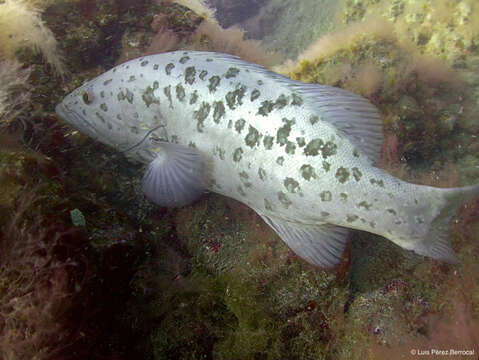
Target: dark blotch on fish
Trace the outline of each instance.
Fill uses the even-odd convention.
[[[257,129],[250,125],[249,128],[248,134],[246,135],[245,140],[246,145],[252,148],[260,144],[260,140],[262,136]]]
[[[291,127],[295,124],[295,120],[293,119],[290,120],[286,118],[281,119],[283,120],[284,125],[278,129],[276,142],[282,146],[286,144],[291,131]]]
[[[199,77],[201,80],[205,80],[206,77],[208,73],[208,71],[204,70],[202,70],[199,75]]]
[[[232,67],[230,67],[227,71],[225,75],[226,80],[227,79],[236,77],[237,75],[240,71],[239,69]]]
[[[244,128],[246,121],[244,119],[240,118],[241,119],[236,120],[235,124],[235,128],[238,133],[242,133],[241,132]]]
[[[355,221],[359,218],[357,215],[352,214],[348,214],[347,217],[347,219],[346,219],[348,223],[351,223]]]
[[[148,86],[144,93],[143,92],[142,98],[144,102],[147,107],[151,107],[149,106],[154,103],[155,104],[159,105],[160,103],[160,99],[154,95],[154,88],[153,88],[150,86]]]
[[[198,99],[198,93],[196,89],[191,95],[190,97],[190,101],[189,104],[192,105],[196,103]]]
[[[240,85],[238,88],[233,91],[228,92],[225,96],[226,101],[229,108],[231,109],[235,109],[237,105],[243,105],[242,100],[246,92],[246,88],[244,85]]]
[[[304,154],[308,156],[317,156],[321,150],[322,147],[324,143],[321,139],[314,139],[309,142],[304,150]]]
[[[225,113],[225,107],[223,101],[216,101],[213,103],[214,108],[213,119],[215,123],[219,124],[221,118],[224,117]]]
[[[352,170],[354,179],[357,181],[361,181],[360,180],[362,176],[362,173],[357,167],[353,167]]]
[[[243,152],[243,150],[242,148],[239,148],[235,149],[235,150],[233,154],[233,161],[235,162],[239,162],[241,160]]]
[[[290,141],[288,141],[285,149],[286,153],[290,155],[294,155],[296,147],[296,146],[297,145]]]
[[[172,69],[176,66],[172,63],[170,63],[166,65],[165,70],[165,71],[167,75],[171,75],[171,73]]]
[[[292,203],[291,199],[290,201],[286,194],[280,191],[277,195],[279,200],[287,210]]]
[[[271,150],[273,145],[274,139],[274,137],[268,135],[264,137],[263,143],[266,150]]]
[[[209,80],[209,83],[208,88],[211,93],[215,92],[217,88],[217,87],[220,83],[221,78],[220,77],[215,75],[216,76],[212,76]]]
[[[193,84],[195,80],[196,72],[195,67],[191,66],[192,67],[187,67],[185,70],[185,82],[191,85]]]
[[[339,167],[335,175],[336,179],[341,183],[343,184],[349,179],[350,173],[346,168],[342,167]]]
[[[323,202],[328,202],[332,200],[332,193],[329,191],[323,191],[320,193],[320,197]]]
[[[179,83],[176,87],[176,91],[177,97],[180,102],[184,101],[185,97],[186,96],[184,87],[180,84]]]
[[[293,102],[292,100],[291,104],[297,106],[301,106],[303,103],[303,99],[298,95],[294,93],[292,94]]]
[[[281,94],[276,100],[275,102],[270,101],[266,100],[262,102],[260,107],[258,110],[257,114],[264,116],[266,116],[274,110],[276,109],[280,110],[287,106],[288,102],[288,97],[283,94]]]
[[[295,179],[288,177],[284,180],[283,184],[286,189],[291,193],[297,193],[300,189],[299,184]]]
[[[312,178],[316,180],[317,176],[315,173],[314,169],[311,165],[307,164],[305,164],[301,166],[300,171],[302,176],[305,180],[310,181]]]
[[[198,132],[203,132],[204,124],[204,120],[208,117],[211,107],[209,103],[203,102],[200,107],[197,111],[195,111],[193,116],[197,121],[197,128]]]
[[[256,89],[252,91],[250,100],[253,102],[254,101],[258,98],[259,98],[260,94],[260,91]]]
[[[170,108],[173,108],[171,93],[171,85],[170,85],[166,87],[164,87],[164,93],[168,99],[170,104]]]
[[[188,56],[182,56],[184,57],[180,58],[179,62],[182,64],[185,64],[189,59],[190,61],[190,57]]]

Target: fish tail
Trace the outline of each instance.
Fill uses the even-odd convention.
[[[432,221],[428,233],[421,243],[419,248],[414,249],[417,253],[450,263],[457,263],[458,261],[449,241],[449,226],[451,219],[455,214],[458,208],[464,203],[472,200],[479,195],[479,185],[475,185],[465,187],[446,189],[437,189],[442,192],[443,200],[443,205],[438,210],[436,217]]]

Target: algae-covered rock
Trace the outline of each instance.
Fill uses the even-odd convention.
[[[144,29],[151,23],[154,12],[149,10],[157,7],[150,1],[126,1],[106,0],[101,2],[91,1],[63,1],[53,4],[45,14],[45,18],[50,27],[60,38],[59,46],[66,55],[66,64],[76,72],[87,70],[99,64],[112,66],[119,57],[121,49],[121,39],[127,27],[131,33],[140,28]],[[139,17],[144,22],[140,24]]]
[[[271,51],[277,52],[290,59],[294,59],[312,43],[316,39],[320,36],[334,29],[335,25],[334,21],[336,12],[339,7],[339,2],[333,1],[320,1],[312,0],[302,1],[280,0],[256,1],[254,2],[261,6],[257,15],[253,16],[252,12],[257,11],[255,7],[251,7],[248,11],[249,18],[236,21],[245,31],[248,38],[261,40],[264,47]],[[223,6],[223,1],[213,1],[212,4],[218,6],[218,16],[221,16],[224,10],[229,8]]]
[[[471,103],[464,94],[464,89],[459,86],[453,71],[444,65],[422,57],[409,48],[402,45],[393,33],[387,31],[381,34],[377,23],[358,25],[349,31],[319,42],[315,51],[314,45],[295,66],[289,68],[289,76],[301,81],[338,86],[367,97],[384,113],[384,130],[388,133],[392,133],[398,141],[387,143],[384,152],[398,154],[392,158],[408,160],[410,165],[416,168],[428,168],[437,160],[445,163],[444,156],[451,147],[458,146],[449,142],[445,143],[441,140],[446,134],[451,141],[462,141],[459,137],[449,137],[453,133],[459,132],[459,128],[464,121]]]
[[[406,1],[402,0],[388,1],[384,0],[370,1],[345,1],[343,11],[343,21],[347,23],[364,21],[365,19],[382,18],[394,23],[397,34],[401,41],[407,42],[411,41],[424,53],[446,60],[449,64],[462,67],[469,53],[476,53],[479,39],[479,13],[477,8],[478,4],[472,0],[452,1],[442,0],[436,1],[426,0]]]
[[[20,198],[25,187],[29,186],[31,187],[40,182],[50,182],[54,188],[56,180],[58,182],[58,169],[54,162],[49,158],[43,155],[21,147],[17,145],[9,148],[5,146],[13,140],[5,141],[5,133],[1,138],[4,146],[0,149],[0,183],[3,190],[0,195],[0,200],[3,216],[8,217],[15,208],[15,202]]]
[[[139,301],[145,305],[151,321],[159,320],[150,333],[151,348],[157,358],[186,358],[192,349],[199,358],[212,356],[220,359],[283,358],[298,359],[321,358],[327,354],[334,327],[337,323],[346,300],[347,282],[337,279],[334,273],[315,269],[297,258],[255,214],[243,205],[216,195],[211,195],[192,206],[180,210],[176,216],[176,234],[173,242],[169,242],[170,250],[163,248],[160,253],[169,254],[171,259],[152,263],[135,278],[135,285],[144,288],[145,284],[157,284],[148,288],[147,297],[139,298],[131,304],[132,315]],[[155,281],[159,274],[162,280]]]
[[[479,157],[477,156],[477,152],[474,154],[469,154],[458,160],[457,165],[458,170],[462,177],[462,182],[465,184],[476,184],[479,177]]]

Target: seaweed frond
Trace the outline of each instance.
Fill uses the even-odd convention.
[[[6,0],[0,6],[0,59],[13,59],[18,50],[25,47],[30,48],[34,51],[41,54],[44,58],[52,67],[56,73],[62,76],[67,72],[61,56],[57,47],[57,42],[52,32],[45,24],[41,18],[41,10],[22,0]]]
[[[27,190],[18,201],[16,208],[7,224],[0,229],[0,359],[51,359],[69,343],[72,339],[70,331],[65,327],[65,317],[69,308],[71,293],[69,270],[76,264],[69,260],[63,261],[54,255],[54,249],[65,234],[43,226],[38,204],[42,199],[32,190]]]
[[[8,124],[24,109],[31,92],[28,89],[28,78],[31,70],[22,68],[22,64],[15,60],[6,60],[0,62],[0,129]]]

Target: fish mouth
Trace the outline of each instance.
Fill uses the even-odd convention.
[[[58,103],[55,108],[55,111],[59,117],[70,125],[78,130],[83,133],[95,139],[99,139],[99,135],[97,129],[89,122],[83,117],[74,111],[68,108],[68,106],[63,103]]]
[[[62,120],[67,121],[66,119],[67,117],[67,112],[65,107],[62,103],[58,103],[55,108],[55,111],[56,113]]]
[[[60,118],[78,131],[94,140],[99,141],[113,147],[119,151],[126,154],[134,151],[141,147],[153,132],[163,125],[156,126],[146,132],[142,138],[138,141],[130,142],[126,140],[123,142],[119,142],[112,139],[110,132],[102,131],[102,127],[98,128],[84,117],[74,110],[70,108],[63,101],[55,106],[55,111]]]

